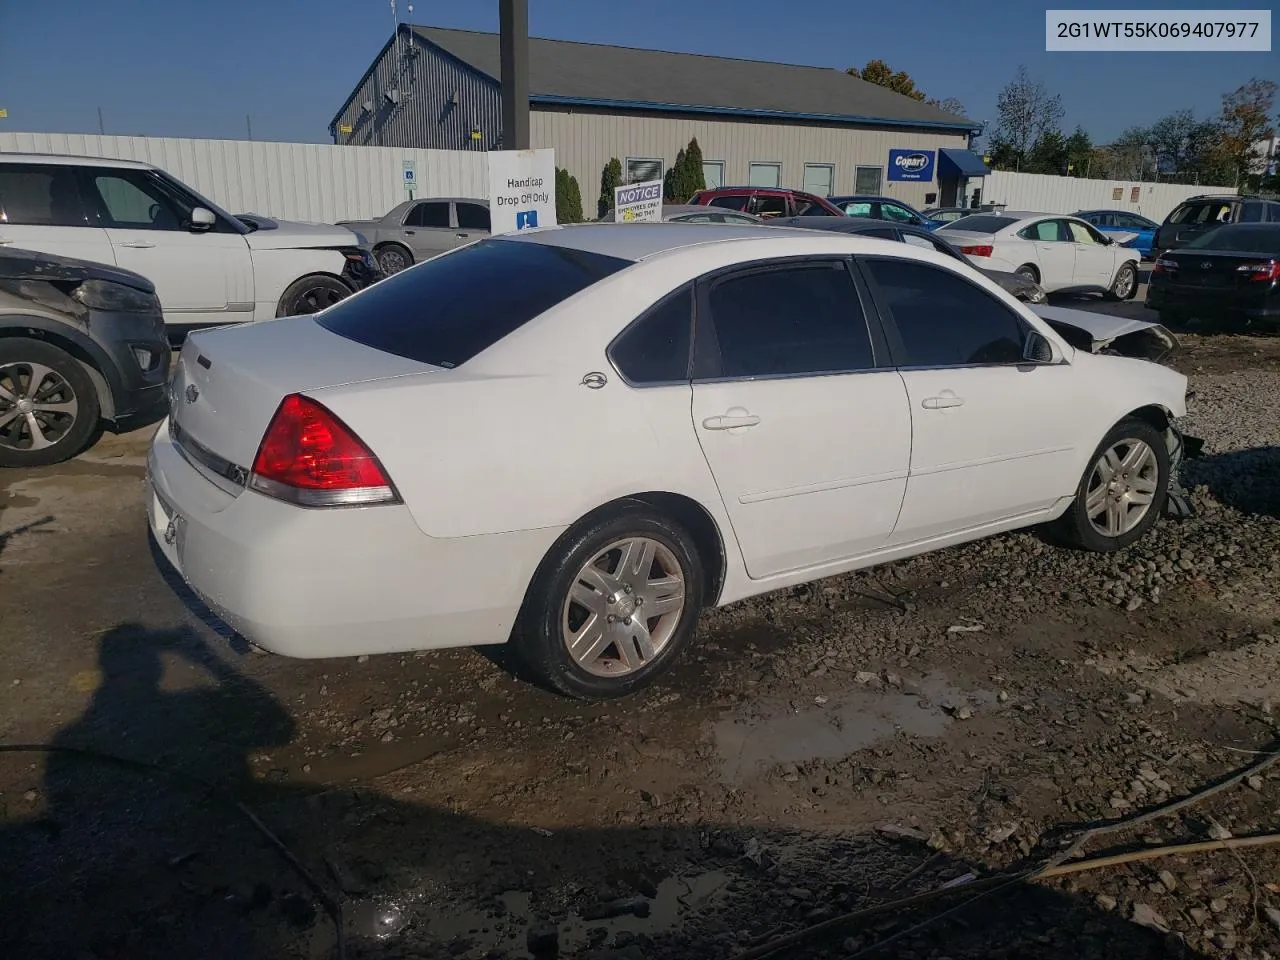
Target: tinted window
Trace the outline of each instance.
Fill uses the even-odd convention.
[[[0,165],[0,222],[16,225],[69,226],[87,226],[88,220],[78,192],[74,167],[59,165]]]
[[[1222,201],[1208,201],[1188,204],[1175,210],[1170,219],[1171,223],[1203,224],[1230,221],[1232,207],[1230,203]]]
[[[995,233],[1011,226],[1018,221],[1014,218],[992,215],[972,214],[957,221],[939,228],[941,230],[952,229],[983,233]]]
[[[721,360],[722,377],[753,377],[864,370],[873,367],[873,357],[866,323],[854,285],[843,262],[834,262],[768,269],[727,278],[714,284],[709,294],[709,303]]]
[[[459,229],[469,229],[487,231],[491,229],[490,211],[485,207],[477,204],[465,203],[457,203],[456,210],[458,225]]]
[[[689,356],[693,297],[691,288],[687,288],[662,302],[626,330],[615,342],[610,351],[611,359],[627,380],[636,384],[686,381],[689,375]]]
[[[1143,217],[1132,214],[1121,213],[1114,215],[1115,223],[1122,228],[1143,230],[1154,228],[1155,224]]]
[[[873,259],[866,262],[884,303],[891,313],[906,352],[902,364],[908,366],[941,366],[1019,363],[1022,359],[1024,328],[1019,318],[987,293],[955,274],[926,264],[890,259]]]
[[[880,203],[883,219],[909,223],[917,223],[919,219],[908,210],[898,205],[889,203]]]
[[[392,354],[439,366],[456,368],[543,312],[607,276],[630,265],[630,261],[543,244],[491,238],[428,261],[384,279],[357,296],[340,302],[315,318],[320,325],[351,340]]]
[[[752,213],[758,216],[767,217],[784,216],[788,214],[787,198],[780,196],[756,196]]]
[[[1220,227],[1203,234],[1184,246],[1184,249],[1207,249],[1254,253],[1270,256],[1280,256],[1280,226],[1260,225],[1233,225]]]
[[[449,203],[433,202],[435,203],[421,203],[413,210],[406,223],[407,226],[446,228],[450,226],[449,219]]]
[[[729,196],[721,196],[715,197],[711,200],[709,205],[713,206],[741,211],[745,208],[749,197],[745,195],[733,195]]]
[[[181,230],[190,222],[191,205],[159,181],[142,171],[114,170],[91,174],[91,182],[113,227],[128,229]]]
[[[1254,222],[1260,222],[1264,220],[1265,216],[1262,202],[1251,201],[1243,203],[1243,208],[1240,219],[1243,221]]]
[[[891,227],[876,227],[857,231],[859,235],[887,239],[896,241],[901,239],[897,231]]]

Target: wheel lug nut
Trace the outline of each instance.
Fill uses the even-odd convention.
[[[607,618],[607,622],[612,624],[616,621],[616,617],[610,614]]]
[[[628,626],[632,624],[632,619],[631,617],[627,617],[624,621],[624,625],[628,625]]]
[[[629,584],[624,587],[625,594],[631,594],[632,592],[632,588]]]

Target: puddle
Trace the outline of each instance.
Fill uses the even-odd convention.
[[[508,891],[498,897],[493,907],[438,912],[418,905],[413,909],[415,936],[452,945],[450,955],[460,958],[483,958],[497,953],[510,958],[533,958],[527,947],[529,930],[549,928],[534,911],[529,891]],[[560,956],[573,956],[592,945],[602,945],[620,933],[655,935],[679,928],[690,914],[703,911],[727,895],[729,877],[718,870],[686,877],[669,877],[658,884],[653,899],[633,898],[647,908],[647,917],[632,914],[596,919],[584,919],[575,912],[556,926]],[[357,936],[375,939],[394,937],[409,909],[390,903],[365,903],[354,909],[347,929]]]
[[[942,707],[967,704],[977,707],[994,701],[994,694],[984,691],[965,691],[952,686],[940,677],[927,677],[911,686],[912,693],[861,688],[796,711],[784,702],[769,706],[754,705],[752,717],[732,716],[713,723],[712,733],[722,762],[722,778],[736,784],[750,779],[779,763],[800,763],[816,759],[835,760],[893,738],[901,733],[921,737],[941,737],[953,721]]]

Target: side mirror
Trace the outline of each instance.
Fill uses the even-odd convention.
[[[203,232],[212,229],[216,223],[216,216],[212,211],[204,207],[197,206],[192,210],[189,225],[189,229],[193,232]]]
[[[1052,345],[1048,339],[1038,332],[1033,330],[1028,333],[1023,349],[1023,357],[1026,362],[1036,364],[1048,364],[1053,362],[1054,356]]]

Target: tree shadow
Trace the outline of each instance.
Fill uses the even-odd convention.
[[[1188,485],[1207,485],[1215,498],[1225,505],[1245,513],[1280,518],[1280,447],[1268,446],[1205,456],[1186,461],[1183,470]]]
[[[556,833],[479,819],[464,812],[405,801],[369,789],[288,784],[254,776],[250,753],[285,746],[298,732],[288,709],[189,630],[159,632],[124,623],[100,638],[100,683],[85,713],[58,732],[53,746],[96,750],[173,767],[213,782],[248,803],[313,874],[324,879],[344,903],[349,958],[436,957],[731,958],[751,943],[858,907],[896,898],[969,873],[973,865],[931,851],[921,842],[872,834],[840,836],[792,830],[691,823],[679,815],[655,826],[569,828]],[[188,960],[332,956],[337,939],[314,894],[252,823],[207,791],[77,756],[53,754],[44,761],[42,811],[0,828],[1,955],[33,960],[182,958]],[[1166,956],[1167,940],[1075,896],[1043,887],[1028,887],[985,900],[971,910],[889,948],[885,955],[1065,958]],[[951,902],[916,913],[882,917],[871,927],[842,931],[778,954],[799,960],[844,956]],[[21,768],[36,758],[17,755]]]

